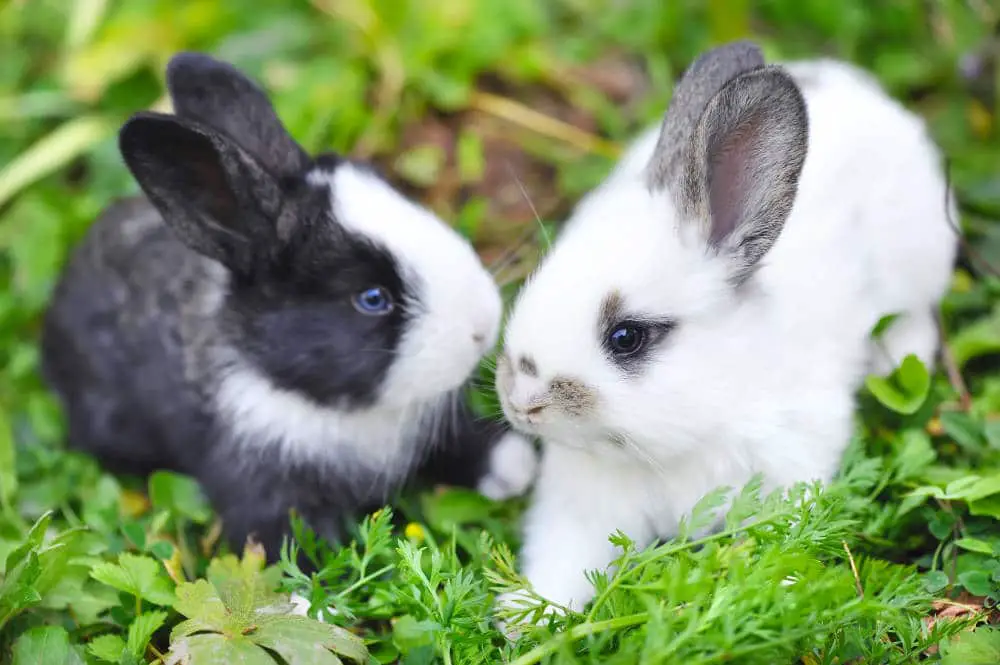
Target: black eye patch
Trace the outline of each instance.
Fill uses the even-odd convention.
[[[629,375],[639,372],[652,353],[677,325],[676,320],[664,317],[650,317],[639,314],[628,314],[624,297],[617,291],[613,291],[603,301],[600,309],[597,334],[600,343],[610,361]]]

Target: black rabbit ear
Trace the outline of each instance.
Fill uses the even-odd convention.
[[[236,272],[249,273],[261,260],[260,253],[274,248],[277,243],[276,222],[282,206],[281,189],[277,180],[250,155],[228,138],[200,124],[169,115],[148,112],[137,114],[124,124],[119,136],[119,148],[128,167],[142,189],[180,239],[192,249],[219,261]]]
[[[207,125],[228,135],[265,167],[278,176],[290,176],[302,173],[310,165],[310,158],[285,129],[265,92],[252,80],[230,64],[200,53],[182,52],[174,56],[167,65],[166,80],[176,115]]]

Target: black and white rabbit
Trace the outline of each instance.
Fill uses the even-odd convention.
[[[939,152],[921,119],[888,96],[871,76],[844,61],[820,60],[767,65],[754,43],[736,42],[710,50],[695,61],[678,84],[662,125],[650,129],[631,147],[609,179],[582,200],[554,245],[518,296],[508,320],[496,376],[500,403],[514,427],[544,440],[542,467],[524,527],[523,571],[537,593],[567,608],[581,609],[594,594],[584,571],[605,568],[616,555],[608,536],[620,529],[641,545],[675,534],[680,519],[707,493],[720,486],[739,488],[760,472],[767,490],[813,479],[828,481],[835,473],[852,432],[855,393],[869,371],[886,372],[911,352],[933,367],[938,341],[934,311],[949,285],[957,247]],[[877,346],[869,334],[881,316],[900,314]],[[517,593],[500,602],[518,604]]]
[[[140,474],[167,468],[196,476],[222,518],[227,539],[238,548],[252,533],[273,561],[288,530],[292,507],[321,535],[336,540],[349,520],[380,506],[412,478],[471,486],[496,499],[523,492],[534,476],[534,453],[528,441],[493,421],[476,418],[464,399],[471,374],[496,341],[502,309],[498,288],[467,241],[428,211],[404,198],[367,166],[335,154],[308,155],[285,130],[263,90],[234,67],[204,54],[180,53],[167,64],[167,85],[176,114],[137,113],[122,126],[118,142],[123,158],[145,195],[115,203],[96,221],[69,259],[45,318],[41,344],[43,375],[66,409],[70,444],[92,453],[111,470]]]

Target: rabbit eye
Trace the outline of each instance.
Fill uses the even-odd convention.
[[[616,355],[629,355],[636,352],[642,345],[645,338],[645,331],[639,326],[632,324],[624,324],[616,327],[608,336],[608,344],[612,352]]]
[[[379,287],[372,287],[354,296],[353,301],[355,308],[360,312],[364,314],[375,315],[383,315],[389,313],[393,308],[393,301],[391,295],[385,288]]]

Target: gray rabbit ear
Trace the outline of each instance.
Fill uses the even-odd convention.
[[[648,167],[649,184],[654,190],[669,186],[681,176],[686,159],[685,154],[696,126],[710,100],[727,83],[738,75],[764,66],[765,62],[760,47],[748,40],[738,40],[712,49],[704,53],[691,63],[675,87],[669,108],[664,117],[661,131],[653,158]]]
[[[124,124],[119,135],[119,147],[127,166],[142,189],[180,240],[197,252],[219,261],[238,274],[250,274],[267,259],[258,255],[272,250],[279,244],[275,224],[281,213],[282,195],[279,182],[251,156],[225,136],[203,125],[171,115],[145,112],[136,114]]]
[[[687,142],[688,146],[679,176],[668,185],[682,222],[697,224],[709,248],[726,257],[730,263],[730,279],[735,285],[743,282],[775,243],[793,207],[808,145],[808,116],[803,96],[791,77],[781,67],[770,66],[741,74],[725,85],[710,101]]]
[[[309,156],[287,132],[265,92],[254,82],[232,65],[201,53],[183,52],[175,55],[167,65],[166,76],[167,87],[177,115],[200,122],[226,134],[277,176],[292,176],[302,173],[311,163]]]

